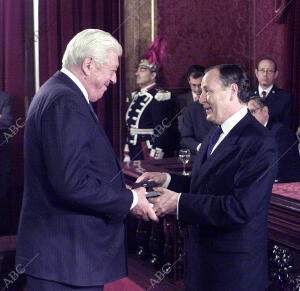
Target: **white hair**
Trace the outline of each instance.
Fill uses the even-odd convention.
[[[105,64],[108,60],[108,53],[113,50],[118,56],[122,56],[122,48],[118,41],[109,33],[98,29],[86,29],[76,34],[68,44],[62,59],[62,67],[76,66],[81,64],[86,57],[92,56],[98,66]]]

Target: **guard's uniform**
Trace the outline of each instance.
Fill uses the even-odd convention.
[[[158,159],[172,155],[172,136],[174,125],[173,125],[175,117],[172,109],[171,92],[159,89],[155,85],[153,87],[132,92],[132,101],[126,113],[127,139],[127,143],[125,146],[125,153],[127,149],[129,152],[130,160],[137,160],[153,158]]]

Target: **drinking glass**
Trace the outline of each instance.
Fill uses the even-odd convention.
[[[179,154],[179,158],[181,161],[183,165],[183,168],[182,175],[186,176],[190,174],[185,170],[186,165],[186,163],[187,165],[190,159],[191,153],[189,149],[185,148],[186,149],[180,149]]]

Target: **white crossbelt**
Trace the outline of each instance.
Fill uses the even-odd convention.
[[[147,134],[151,135],[154,134],[154,130],[152,129],[148,129],[134,128],[130,128],[129,131],[131,135],[135,135],[144,134],[149,135]]]

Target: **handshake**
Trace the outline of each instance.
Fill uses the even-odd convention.
[[[137,204],[131,209],[131,213],[139,218],[147,221],[152,220],[157,222],[159,220],[158,217],[162,217],[168,214],[176,214],[178,199],[179,194],[162,187],[167,181],[168,174],[164,173],[156,172],[146,172],[138,178],[134,184],[133,183],[133,188],[137,194],[138,198]]]

